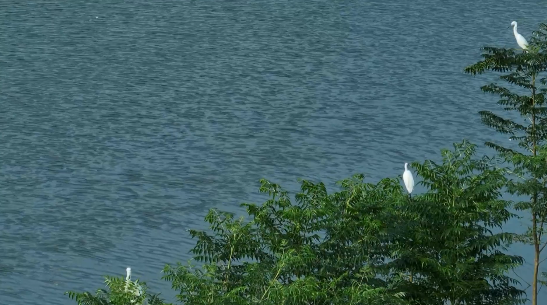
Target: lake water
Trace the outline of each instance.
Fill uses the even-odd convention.
[[[332,183],[356,173],[366,173],[371,181],[402,174],[404,162],[439,158],[439,150],[465,138],[482,145],[485,140],[507,141],[479,123],[478,110],[497,109],[494,98],[478,90],[489,78],[465,75],[462,68],[478,60],[482,45],[517,47],[509,23],[517,19],[520,32],[527,38],[545,16],[545,6],[539,1],[484,0],[479,2],[399,1],[266,1],[262,0],[222,1],[8,1],[0,4],[0,304],[76,304],[62,294],[68,290],[94,290],[103,286],[103,275],[123,275],[130,265],[135,275],[172,302],[174,294],[159,272],[166,263],[185,262],[194,243],[185,230],[204,228],[203,215],[213,207],[240,213],[239,202],[261,202],[266,198],[257,193],[260,178],[268,178],[294,191],[299,177]],[[531,247],[518,246],[513,249],[530,261],[518,272],[529,281],[531,269]]]

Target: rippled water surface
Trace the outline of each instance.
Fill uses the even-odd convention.
[[[257,193],[259,178],[268,178],[294,191],[298,177],[333,182],[362,171],[373,180],[402,173],[404,162],[438,158],[439,150],[465,138],[479,144],[488,139],[506,141],[481,125],[476,111],[494,108],[494,99],[481,93],[479,88],[488,78],[463,75],[463,68],[479,59],[481,45],[516,46],[509,23],[517,19],[520,31],[527,37],[545,15],[545,6],[538,1],[461,1],[452,3],[435,1],[246,1],[6,1],[0,4],[0,304],[75,304],[62,294],[68,290],[94,290],[102,286],[102,275],[122,275],[129,265],[136,275],[171,301],[174,295],[167,282],[160,280],[163,264],[187,260],[193,243],[185,230],[204,227],[202,218],[210,207],[239,212],[238,203],[265,199]],[[528,249],[514,249],[531,260]],[[521,272],[526,275],[531,269],[528,263]]]

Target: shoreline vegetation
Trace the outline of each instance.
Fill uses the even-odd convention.
[[[247,213],[246,217],[235,218],[234,214],[212,209],[204,219],[210,225],[207,231],[190,230],[190,236],[197,241],[191,252],[194,258],[186,264],[167,265],[163,270],[163,277],[177,293],[177,301],[184,304],[352,304],[404,305],[523,304],[529,301],[534,305],[543,304],[536,295],[543,282],[540,256],[547,244],[545,239],[547,215],[547,109],[544,102],[547,90],[547,24],[542,23],[525,45],[520,40],[518,49],[483,47],[481,60],[465,68],[464,72],[473,75],[488,73],[496,74],[504,85],[494,83],[481,86],[481,90],[499,97],[500,112],[479,111],[482,122],[513,141],[501,144],[492,142],[484,143],[498,152],[493,156],[476,156],[477,145],[465,140],[441,151],[442,162],[427,161],[409,163],[425,192],[410,197],[403,189],[400,177],[385,178],[373,184],[360,174],[339,182],[337,191],[328,193],[323,183],[301,180],[301,191],[292,197],[279,185],[262,178],[260,191],[269,197],[263,204],[241,204]],[[169,304],[150,292],[145,283],[131,280],[129,270],[127,278],[106,276],[106,288],[93,292],[67,292],[68,297],[83,305]],[[524,263],[523,257],[507,254],[508,247],[516,243],[525,244],[534,258],[534,273],[531,279],[516,281],[514,270]],[[513,211],[525,211],[531,225],[523,235],[504,231],[504,225],[517,215]],[[519,195],[527,200],[516,202],[501,199],[504,194]],[[523,118],[516,121],[509,119],[516,114]],[[532,288],[529,294],[525,292],[527,283]]]

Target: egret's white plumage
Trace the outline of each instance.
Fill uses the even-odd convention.
[[[517,43],[522,49],[526,50],[528,47],[528,43],[526,39],[520,34],[518,33],[517,28],[517,23],[518,22],[514,21],[511,24],[512,27],[513,26],[514,37],[515,36]]]
[[[128,267],[126,269],[126,283],[125,290],[127,293],[130,288],[131,276],[131,269],[132,268]],[[138,279],[137,281],[133,283],[136,289],[132,289],[134,290],[132,291],[135,296],[141,296],[143,292],[142,289],[141,285],[138,284]]]
[[[126,269],[126,278],[125,291],[128,292],[130,283],[131,281],[131,269],[132,268],[128,267]]]
[[[403,181],[408,192],[410,194],[412,193],[414,186],[414,180],[412,172],[409,170],[408,169],[408,163],[405,163],[405,169],[403,175]]]

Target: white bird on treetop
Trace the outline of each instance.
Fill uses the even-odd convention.
[[[129,284],[131,281],[131,269],[132,268],[128,267],[126,269],[126,280],[125,291],[127,292],[129,288]]]
[[[524,50],[526,50],[528,47],[528,43],[526,39],[520,34],[518,33],[517,28],[517,23],[516,21],[512,21],[511,26],[513,26],[513,31],[518,45]]]
[[[410,196],[411,192],[412,193],[414,186],[414,180],[412,172],[407,168],[408,164],[409,163],[405,163],[405,169],[403,175],[403,181],[407,190]]]
[[[128,292],[129,292],[131,279],[131,269],[132,268],[128,267],[126,269],[127,276],[126,274],[126,280],[125,291]],[[138,279],[137,281],[133,283],[135,287],[136,288],[131,291],[135,296],[141,296],[143,292],[142,289],[141,285],[138,284]]]
[[[131,280],[131,269],[132,268],[128,267],[126,269],[127,277],[126,275],[126,280]]]

